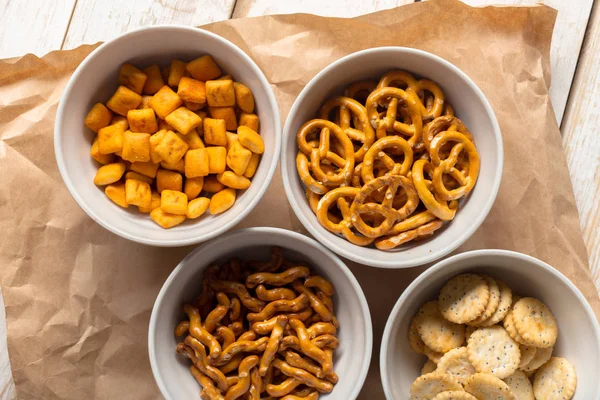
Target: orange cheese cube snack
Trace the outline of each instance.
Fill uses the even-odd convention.
[[[127,115],[128,122],[130,131],[138,133],[147,133],[151,134],[158,131],[158,126],[156,118],[155,113],[151,108],[145,108],[143,109],[130,110]]]
[[[181,78],[185,76],[187,63],[176,59],[174,59],[170,65],[168,81],[168,85],[172,87],[178,86]]]
[[[234,107],[209,107],[209,113],[211,118],[216,119],[220,119],[225,120],[226,130],[234,131],[237,129],[238,125],[235,113]]]
[[[151,162],[133,162],[130,167],[131,170],[146,176],[150,178],[155,178],[159,167],[159,164]]]
[[[147,75],[131,64],[126,63],[121,66],[118,83],[124,86],[138,94],[142,94],[142,91],[147,80]]]
[[[183,103],[184,106],[191,111],[195,112],[203,108],[204,106],[204,104],[189,102],[184,100]],[[196,115],[198,115],[197,112]]]
[[[99,168],[95,176],[94,180],[94,184],[101,186],[111,184],[119,181],[125,172],[126,168],[125,163],[111,163],[103,166]]]
[[[174,131],[175,129],[168,124],[165,120],[159,118],[158,121],[158,127],[159,131],[162,130],[167,130]]]
[[[96,137],[93,142],[90,152],[91,157],[98,162],[103,165],[112,163],[115,159],[115,155],[113,154],[103,154],[99,152],[98,138]]]
[[[180,191],[182,190],[183,182],[182,175],[176,172],[162,169],[159,169],[156,176],[156,183],[157,191],[160,195],[163,190],[169,190]]]
[[[251,180],[243,176],[238,175],[232,171],[226,171],[223,173],[217,175],[217,180],[224,185],[231,188],[236,189],[247,189],[251,184]]]
[[[244,174],[252,158],[253,153],[240,144],[238,139],[231,144],[227,153],[226,162],[228,167],[232,169],[236,174],[240,175]]]
[[[259,154],[253,153],[252,157],[243,175],[248,178],[252,178],[254,175],[257,169],[260,162],[261,157]]]
[[[236,199],[236,193],[235,189],[230,188],[226,188],[213,195],[211,199],[209,209],[211,214],[213,215],[222,213],[232,207]]]
[[[186,178],[185,180],[183,192],[187,195],[189,201],[190,200],[194,199],[199,196],[203,188],[204,178],[202,177],[197,177],[193,178]]]
[[[204,82],[187,77],[182,77],[179,83],[177,93],[180,98],[185,101],[198,104],[200,106],[198,109],[202,108],[206,102],[206,87]]]
[[[239,126],[238,131],[239,143],[254,153],[258,154],[262,154],[264,151],[264,143],[262,139],[259,134],[255,131],[251,129],[246,126]]]
[[[129,125],[126,116],[118,115],[114,115],[112,119],[111,120],[110,125],[117,125],[121,127],[122,127],[123,131],[125,131],[129,129]]]
[[[138,133],[127,131],[123,135],[123,147],[121,157],[125,160],[132,162],[150,162],[150,134],[146,133]]]
[[[156,153],[156,148],[161,142],[165,135],[167,131],[166,129],[162,129],[150,136],[150,154],[151,162],[155,163],[159,163],[164,159],[160,155]]]
[[[205,213],[208,209],[211,202],[210,198],[203,197],[198,198],[188,202],[188,208],[186,214],[187,218],[192,219],[198,218]]]
[[[227,145],[226,128],[226,123],[224,120],[220,119],[204,118],[203,123],[203,127],[204,141],[206,145],[225,146]]]
[[[187,70],[194,79],[201,81],[207,81],[219,77],[222,73],[219,67],[210,55],[205,55],[188,63],[186,67]]]
[[[209,174],[219,174],[224,172],[226,167],[226,151],[225,147],[219,146],[209,147],[205,149],[208,153],[209,163]]]
[[[187,211],[188,201],[187,194],[186,196],[183,192],[170,190],[163,190],[161,194],[161,209],[166,212],[172,214],[181,215],[185,215]]]
[[[171,164],[176,164],[185,154],[190,146],[172,131],[166,131],[162,139],[156,146],[154,150],[163,160]]]
[[[184,135],[188,133],[202,123],[202,119],[198,115],[184,107],[180,107],[168,115],[165,119],[168,124],[176,129],[180,133]]]
[[[163,160],[160,164],[161,168],[181,173],[185,173],[185,159],[183,158],[176,163],[175,164],[171,164]]]
[[[123,136],[125,131],[121,125],[109,125],[109,126],[102,128],[98,131],[98,149],[101,154],[109,154],[119,152],[123,149]]]
[[[105,193],[109,199],[119,206],[124,208],[128,208],[128,204],[126,200],[126,193],[125,184],[121,182],[118,182],[113,184],[108,185],[105,189]]]
[[[151,203],[150,207],[137,207],[139,212],[148,214],[153,210],[160,207],[161,203],[161,197],[157,192],[153,191],[151,195]]]
[[[182,223],[186,220],[186,215],[179,215],[171,214],[164,212],[160,207],[153,209],[150,213],[151,219],[160,226],[166,229],[171,228],[178,225]]]
[[[128,111],[135,109],[141,104],[142,100],[141,95],[124,86],[119,86],[118,88],[111,98],[107,101],[106,105],[109,109],[118,114],[123,116],[127,116]]]
[[[149,95],[142,95],[142,101],[138,107],[137,109],[148,109],[150,108],[149,104],[149,100],[153,97]]]
[[[186,178],[191,178],[202,177],[207,176],[210,172],[210,157],[209,153],[208,148],[190,150],[186,153],[185,158],[185,172]]]
[[[235,105],[235,93],[232,80],[210,80],[206,82],[206,86],[207,102],[210,107],[227,107]]]
[[[190,150],[202,148],[206,147],[205,146],[203,142],[198,133],[197,129],[193,129],[185,135],[179,135],[181,139],[185,141],[188,145]]]
[[[100,129],[110,125],[112,117],[112,112],[105,106],[101,103],[96,103],[88,113],[84,121],[85,126],[97,133]]]
[[[226,188],[223,184],[218,181],[215,175],[210,175],[204,178],[203,188],[203,192],[204,191],[208,193],[216,193]]]
[[[149,106],[154,110],[156,114],[159,118],[164,120],[169,114],[178,108],[182,105],[182,101],[179,97],[170,87],[165,85],[149,100]]]
[[[244,113],[242,112],[239,117],[238,125],[241,126],[246,126],[257,132],[259,131],[259,119],[257,115],[255,114],[250,114]]]
[[[161,89],[165,85],[165,81],[163,79],[159,65],[153,65],[144,69],[143,72],[146,74],[147,78],[143,88],[142,93],[149,95],[153,95]]]
[[[152,185],[153,181],[153,179],[149,177],[133,171],[128,171],[125,175],[125,180],[130,179],[135,179],[144,182],[149,183],[147,184]]]
[[[234,90],[235,94],[236,104],[244,113],[253,113],[255,104],[253,94],[249,88],[243,84],[239,82],[233,82]]]
[[[126,202],[130,205],[134,205],[139,206],[147,208],[151,206],[151,188],[149,184],[145,182],[134,179],[127,179],[125,183],[125,190]]]

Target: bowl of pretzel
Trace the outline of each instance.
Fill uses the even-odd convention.
[[[194,250],[175,268],[163,286],[154,305],[150,321],[148,342],[150,362],[155,379],[164,397],[169,400],[188,398],[216,399],[304,398],[313,400],[331,398],[353,399],[357,397],[365,380],[370,363],[373,341],[371,319],[366,299],[356,279],[344,263],[334,254],[312,239],[300,234],[276,228],[247,228],[228,233]]]
[[[306,229],[319,241],[340,255],[360,263],[382,268],[407,268],[428,263],[445,256],[466,241],[479,227],[492,207],[500,186],[503,164],[503,147],[500,129],[490,104],[483,93],[466,74],[444,59],[420,50],[398,47],[381,47],[353,53],[328,66],[313,78],[300,94],[291,109],[284,128],[281,164],[284,187],[292,208]]]

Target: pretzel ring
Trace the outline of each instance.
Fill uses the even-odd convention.
[[[421,237],[425,237],[430,235],[443,226],[443,221],[439,220],[434,220],[411,230],[405,231],[393,236],[387,236],[375,241],[375,245],[378,249],[385,250],[390,250],[403,244]]]
[[[438,200],[433,193],[429,190],[430,181],[426,180],[424,176],[424,168],[433,168],[429,161],[420,159],[413,164],[412,171],[412,176],[414,185],[420,199],[428,210],[439,219],[444,220],[452,220],[456,214],[457,207],[451,208],[445,200]]]
[[[319,112],[319,118],[325,120],[329,119],[329,115],[334,108],[339,107],[339,126],[350,139],[356,141],[364,144],[357,150],[354,153],[355,162],[361,161],[369,148],[375,140],[375,133],[369,121],[365,107],[357,101],[349,97],[337,96],[327,101],[321,108]],[[351,127],[351,118],[354,123],[354,128]]]
[[[273,273],[261,272],[250,275],[246,280],[246,286],[249,288],[253,288],[260,284],[265,283],[272,286],[284,286],[300,278],[304,278],[310,275],[309,267],[297,266],[288,269],[280,273]]]
[[[372,126],[376,128],[377,138],[381,138],[387,136],[387,132],[392,130],[406,136],[410,136],[408,142],[413,148],[422,136],[422,124],[421,111],[419,105],[419,99],[414,95],[401,89],[390,87],[383,87],[377,89],[370,94],[366,103],[367,113],[369,116]],[[399,103],[405,106],[412,123],[411,125],[400,122],[395,119],[398,111]],[[387,111],[385,116],[382,120],[377,109],[378,104],[384,103],[386,99],[390,99],[387,105]]]
[[[387,136],[377,140],[365,155],[362,165],[361,172],[361,176],[365,184],[375,179],[373,170],[376,159],[383,163],[391,175],[402,175],[406,176],[410,169],[413,162],[413,150],[406,140],[398,136]],[[398,163],[383,151],[389,148],[400,150],[404,156],[402,163]]]
[[[473,189],[478,177],[480,165],[480,160],[479,155],[472,141],[462,134],[456,131],[446,131],[436,136],[431,143],[431,152],[432,163],[437,166],[435,167],[432,181],[434,189],[439,197],[444,200],[456,200],[466,195]],[[468,154],[469,166],[466,177],[463,172],[455,168],[460,151],[464,151]],[[440,148],[447,142],[454,142],[459,143],[453,147],[450,155],[444,160],[440,160],[439,153]],[[443,174],[449,174],[459,183],[460,187],[450,190],[447,189],[443,181]]]
[[[427,90],[433,95],[433,103],[424,108],[422,115],[423,119],[432,119],[438,117],[442,114],[444,108],[444,104],[445,98],[444,93],[440,87],[435,82],[426,79],[422,79],[417,82],[417,93]]]
[[[384,235],[393,225],[396,221],[404,219],[414,211],[418,205],[418,196],[411,180],[401,175],[389,175],[374,179],[366,184],[359,192],[356,196],[350,209],[351,218],[353,226],[361,233],[367,237],[374,238]],[[375,191],[387,186],[385,197],[381,204],[373,203],[365,203],[365,199]],[[397,192],[400,187],[404,189],[407,195],[407,202],[399,209],[395,209],[392,204]],[[384,219],[379,226],[373,227],[367,225],[362,216],[364,214],[371,215],[376,214],[381,215]]]
[[[373,81],[358,81],[348,86],[344,91],[344,96],[349,97],[363,104],[365,103],[368,96],[377,86],[377,82]]]
[[[372,243],[373,239],[368,237],[357,235],[352,230],[350,207],[346,198],[350,198],[354,199],[357,195],[360,189],[352,187],[340,187],[327,192],[320,200],[317,207],[317,218],[323,227],[331,232],[343,235],[348,240],[355,245],[366,246]],[[330,220],[329,208],[336,202],[344,218],[338,222]]]
[[[253,355],[245,358],[242,361],[238,370],[239,379],[238,383],[227,390],[225,396],[225,400],[234,400],[238,398],[247,393],[251,385],[250,370],[255,367],[258,362],[258,356]]]
[[[339,186],[343,184],[348,184],[351,178],[355,162],[354,153],[354,147],[351,140],[339,126],[327,120],[319,119],[314,119],[305,123],[298,132],[297,137],[297,142],[300,149],[303,153],[310,156],[310,166],[313,174],[318,182],[326,186]],[[322,160],[326,160],[340,168],[338,172],[334,175],[329,175],[324,172],[321,166]],[[344,153],[339,155],[330,150],[330,136],[331,132],[341,145]],[[316,148],[307,142],[307,136],[316,129],[320,129],[319,143],[319,147]]]
[[[265,376],[271,364],[277,353],[282,336],[283,338],[284,329],[288,323],[288,319],[285,315],[281,315],[276,318],[275,325],[272,330],[271,335],[268,340],[266,348],[261,358],[259,366],[259,372],[260,376]]]
[[[298,152],[296,159],[296,165],[298,173],[302,181],[306,186],[308,190],[317,194],[323,194],[327,192],[328,188],[320,182],[313,178],[310,172],[310,165],[308,157],[302,152]]]
[[[452,115],[445,115],[436,118],[424,126],[422,139],[426,148],[430,150],[431,142],[435,136],[444,131],[451,130],[450,128],[454,126],[456,131],[460,132],[471,141],[473,141],[473,137],[468,129],[462,121]],[[452,109],[450,105],[447,106]]]

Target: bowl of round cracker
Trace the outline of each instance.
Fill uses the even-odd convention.
[[[337,253],[356,262],[382,268],[407,268],[437,260],[460,246],[476,231],[491,209],[499,189],[503,166],[503,147],[500,129],[490,104],[476,84],[460,69],[440,57],[420,50],[398,47],[380,47],[353,53],[331,64],[314,77],[296,99],[285,124],[282,145],[281,164],[284,187],[292,209],[307,230],[322,243]]]
[[[600,326],[588,302],[571,281],[551,266],[531,256],[504,250],[478,250],[459,254],[437,263],[417,278],[401,295],[389,316],[383,336],[380,357],[381,378],[387,399],[509,399],[514,400],[593,399],[600,391],[597,373],[600,368]]]

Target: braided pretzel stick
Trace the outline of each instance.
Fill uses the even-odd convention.
[[[462,121],[454,116],[445,115],[436,118],[427,124],[423,130],[422,140],[425,146],[429,151],[431,147],[431,142],[435,136],[442,132],[450,130],[455,130],[461,133],[471,141],[473,141],[473,137],[468,129]],[[454,127],[454,129],[450,128]]]
[[[365,107],[357,101],[349,97],[337,96],[327,101],[321,108],[319,112],[319,119],[328,120],[330,114],[333,109],[339,107],[339,126],[350,139],[364,144],[354,153],[355,161],[361,161],[364,155],[375,140],[375,133],[369,121]],[[351,127],[351,119],[354,119],[354,128]]]
[[[274,367],[280,370],[285,376],[293,377],[299,380],[304,384],[308,386],[313,387],[322,393],[329,393],[333,390],[333,386],[330,382],[319,379],[313,375],[306,371],[301,369],[297,368],[291,366],[285,362],[279,359],[275,359],[273,362]]]
[[[290,289],[280,287],[271,289],[267,289],[263,284],[256,286],[256,294],[259,299],[268,302],[279,300],[291,300],[297,297],[295,292]]]
[[[302,353],[321,364],[324,376],[328,374],[333,370],[333,366],[331,360],[329,360],[325,352],[313,344],[310,339],[305,326],[302,322],[296,319],[291,319],[289,322],[291,326],[296,332]]]
[[[315,391],[310,393],[305,396],[298,396],[293,394],[287,395],[281,398],[281,400],[318,400],[319,398],[319,393]]]
[[[284,330],[288,323],[288,317],[281,315],[276,318],[275,325],[272,330],[271,335],[268,340],[268,342],[265,350],[260,361],[259,370],[260,376],[265,376],[271,364],[277,353],[279,346],[281,340],[283,336]]]
[[[346,197],[354,199],[359,192],[359,188],[349,187],[340,187],[327,192],[321,199],[317,207],[317,218],[320,224],[326,229],[331,232],[343,235],[349,241],[354,244],[361,246],[366,246],[372,243],[374,239],[355,234],[352,229],[350,210]],[[329,209],[336,202],[342,214],[343,220],[338,222],[332,221],[329,217]]]
[[[250,370],[256,366],[258,362],[258,356],[253,355],[245,358],[242,361],[238,370],[238,376],[239,378],[238,383],[227,390],[225,396],[225,400],[234,400],[242,396],[247,393],[250,387],[251,383]]]
[[[301,294],[293,300],[279,300],[271,302],[259,313],[250,313],[246,316],[249,322],[263,321],[268,319],[277,313],[284,312],[297,312],[305,309],[309,305],[309,301],[306,295]]]
[[[274,384],[270,384],[266,386],[266,390],[269,395],[278,398],[286,395],[290,393],[299,386],[303,384],[300,380],[292,377],[287,379],[280,383],[276,385]]]
[[[292,318],[297,319],[304,322],[306,321],[313,316],[314,312],[312,308],[313,307],[307,307],[306,309],[296,313],[286,313],[285,315],[290,319]]]
[[[242,311],[241,302],[238,297],[234,296],[230,299],[230,306],[229,319],[232,321],[239,321],[242,317]]]
[[[373,238],[379,237],[387,233],[396,221],[404,219],[414,211],[418,205],[419,201],[416,191],[411,180],[401,175],[390,175],[374,179],[367,183],[359,192],[356,196],[350,209],[351,219],[353,225],[359,232],[368,237]],[[365,199],[375,191],[387,186],[385,197],[381,204],[375,203],[365,203]],[[393,208],[392,204],[397,192],[401,186],[405,190],[407,197],[406,203],[399,209]],[[381,215],[384,219],[379,226],[373,227],[369,226],[362,217],[363,214],[371,215],[376,214]]]
[[[195,338],[210,349],[210,358],[213,359],[219,356],[221,352],[221,347],[215,337],[202,326],[200,314],[198,309],[189,304],[184,304],[184,312],[188,315],[189,321],[189,334]]]
[[[326,322],[318,322],[307,328],[308,333],[310,339],[314,339],[316,337],[322,335],[327,334],[336,335],[337,331],[336,327],[332,323]]]
[[[375,241],[375,246],[381,250],[390,250],[410,241],[423,237],[429,236],[444,225],[442,220],[435,220],[411,230],[399,233],[399,234],[382,238]]]
[[[427,209],[436,217],[444,221],[453,219],[458,208],[453,206],[452,202],[450,205],[444,200],[439,199],[430,191],[431,182],[425,179],[424,174],[424,169],[433,169],[432,165],[429,161],[420,159],[413,164],[412,173],[413,182],[419,197]]]
[[[212,334],[215,330],[220,321],[226,316],[229,311],[230,305],[230,301],[228,297],[222,292],[218,292],[216,295],[217,300],[219,305],[213,310],[209,313],[205,320],[204,324],[204,328],[207,332]]]
[[[248,400],[260,400],[261,396],[261,393],[263,389],[263,382],[258,370],[255,366],[251,371],[250,376],[251,380],[251,384],[248,393]]]
[[[191,336],[187,336],[183,343],[179,343],[176,348],[177,353],[187,356],[191,360],[193,365],[216,383],[219,389],[224,392],[228,389],[228,385],[225,376],[221,371],[214,367],[209,365],[207,362],[205,349],[202,344],[195,340]]]
[[[223,365],[218,367],[218,368],[223,374],[227,374],[231,372],[236,371],[239,367],[240,364],[244,357],[244,354],[240,353],[236,355],[230,360],[230,361]]]
[[[235,321],[237,322],[233,322],[227,326],[232,330],[232,331],[236,337],[241,335],[244,331],[244,327],[242,322],[240,321]]]
[[[329,296],[333,295],[335,291],[332,283],[326,279],[322,277],[317,275],[313,275],[305,279],[304,286],[311,288],[315,287]]]
[[[334,306],[331,297],[319,290],[318,292],[317,290],[317,295],[325,305],[333,316],[331,322],[337,330],[338,327],[339,329],[339,324],[337,319],[334,314]],[[317,322],[319,321],[314,321]]]
[[[313,119],[302,125],[297,134],[297,144],[302,153],[310,157],[310,165],[312,172],[317,180],[326,186],[339,186],[342,184],[348,184],[350,180],[355,161],[354,156],[354,147],[352,141],[340,127],[331,121],[320,119]],[[322,169],[321,164],[324,159],[339,167],[339,171],[333,175],[329,175]],[[308,135],[316,129],[320,130],[319,141],[319,145],[316,149],[313,144],[307,142]],[[330,150],[330,137],[331,133],[340,145],[343,152],[338,155]]]
[[[220,280],[211,280],[210,285],[213,290],[223,292],[229,294],[235,294],[240,300],[243,305],[250,310],[256,312],[260,311],[265,305],[264,302],[251,296],[246,288],[243,284],[237,282]]]
[[[413,162],[413,150],[406,140],[397,136],[389,136],[378,139],[365,155],[361,170],[361,176],[364,182],[367,183],[375,179],[373,169],[376,159],[382,162],[389,171],[390,175],[407,175]],[[404,154],[404,159],[402,163],[398,163],[384,152],[389,148],[398,149]]]
[[[387,136],[388,131],[394,131],[406,136],[410,136],[408,142],[413,148],[422,135],[422,123],[421,112],[418,105],[419,101],[417,97],[401,89],[390,87],[385,87],[374,90],[367,100],[366,107],[371,123],[376,129],[377,138],[381,138]],[[411,120],[411,125],[400,122],[396,120],[397,111],[400,103],[404,106]],[[380,118],[377,108],[377,106],[388,99],[389,101],[387,111],[384,119]]]
[[[225,400],[218,388],[214,386],[213,380],[208,377],[201,372],[198,368],[191,364],[190,368],[190,372],[201,386],[202,387],[201,394],[200,393],[202,399],[213,400]]]
[[[254,341],[250,340],[245,340],[239,339],[227,347],[223,351],[218,358],[211,361],[212,364],[218,366],[222,366],[226,364],[231,361],[233,357],[241,353],[257,352],[265,351],[269,338],[263,337]]]
[[[176,327],[174,333],[176,337],[179,337],[184,335],[188,333],[189,332],[190,322],[187,320],[182,320]]]
[[[273,273],[261,272],[250,275],[246,280],[246,286],[249,288],[253,288],[260,284],[267,284],[273,286],[284,286],[300,278],[304,278],[310,275],[310,268],[302,266],[297,266],[288,269],[280,273]]]
[[[291,350],[287,350],[283,352],[285,359],[285,361],[293,367],[303,369],[309,372],[314,375],[318,378],[322,379],[324,376],[323,372],[320,366],[315,363],[312,359],[304,358],[299,354]]]
[[[223,349],[228,347],[230,345],[236,341],[235,335],[233,331],[229,328],[226,326],[219,326],[216,331],[216,335],[217,339],[221,342],[221,346]]]
[[[344,96],[351,98],[357,101],[362,104],[364,104],[369,95],[377,86],[377,82],[373,81],[358,81],[348,86],[344,91]]]
[[[472,141],[462,134],[455,131],[447,131],[438,135],[432,140],[430,152],[433,164],[436,165],[433,176],[433,186],[436,193],[442,200],[456,200],[468,194],[473,188],[478,178],[480,163],[479,155]],[[463,150],[467,153],[469,162],[469,168],[467,176],[457,169],[455,167],[459,154]],[[454,142],[459,143],[453,147],[450,155],[444,160],[440,160],[439,154],[439,150],[446,142]],[[445,186],[442,179],[444,173],[450,174],[460,185],[460,187],[449,191]]]
[[[311,306],[316,313],[319,314],[324,321],[330,321],[334,318],[332,314],[321,300],[315,294],[311,289],[307,287],[303,284],[297,281],[292,284],[294,290],[307,296]],[[292,324],[292,327],[296,328]]]

